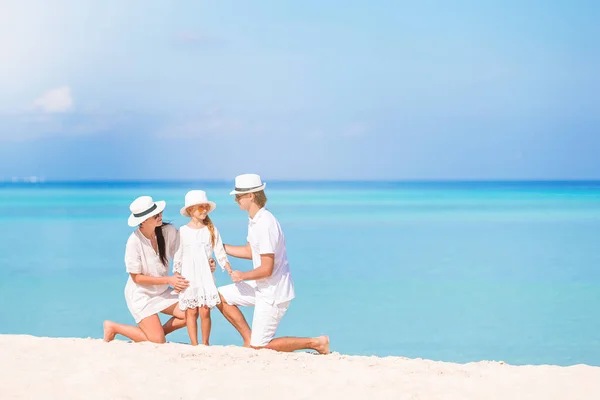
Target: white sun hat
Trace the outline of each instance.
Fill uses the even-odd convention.
[[[241,194],[256,192],[263,190],[266,186],[266,181],[264,184],[261,180],[260,176],[256,174],[245,174],[235,177],[235,189],[229,193],[230,195]]]
[[[216,208],[216,204],[213,202],[208,200],[207,196],[205,191],[199,190],[192,190],[185,194],[185,206],[180,210],[180,214],[186,217],[190,217],[187,211],[187,207],[188,208],[195,205],[204,204],[209,204],[211,209],[207,212],[213,212]]]
[[[133,201],[130,205],[131,216],[129,216],[128,223],[129,226],[133,227],[137,226],[149,218],[158,214],[162,212],[166,205],[166,201],[160,201],[154,202],[151,196],[140,196]]]

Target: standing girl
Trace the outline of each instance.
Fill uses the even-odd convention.
[[[180,236],[179,245],[174,257],[174,273],[185,277],[189,282],[189,287],[179,293],[179,308],[185,312],[186,324],[192,345],[198,345],[198,333],[197,320],[200,315],[201,321],[202,345],[209,345],[209,338],[211,326],[210,309],[221,302],[209,264],[209,260],[214,250],[218,264],[230,274],[231,269],[219,232],[207,214],[216,209],[216,204],[208,200],[205,192],[201,190],[192,190],[185,195],[185,206],[180,211],[182,216],[190,217],[189,223],[181,227],[179,232]]]

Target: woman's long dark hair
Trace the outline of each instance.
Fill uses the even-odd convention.
[[[169,263],[168,257],[165,246],[165,239],[163,234],[162,227],[163,227],[171,224],[163,222],[164,223],[160,226],[155,227],[155,231],[159,253],[159,257],[161,261],[164,266],[168,267]]]

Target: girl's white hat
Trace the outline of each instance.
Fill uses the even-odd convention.
[[[260,176],[256,174],[244,174],[236,177],[235,180],[235,189],[229,193],[230,195],[241,194],[256,192],[263,190],[267,184],[262,182]]]
[[[140,196],[133,201],[130,205],[131,216],[129,216],[128,223],[129,226],[133,227],[137,226],[149,218],[158,214],[162,212],[166,205],[166,201],[160,201],[154,202],[151,196]]]
[[[192,190],[185,194],[185,205],[180,211],[181,215],[187,217],[191,216],[187,213],[187,209],[191,206],[202,204],[209,204],[211,209],[207,212],[213,212],[216,208],[216,204],[213,202],[208,200],[207,196],[205,191],[199,190]]]

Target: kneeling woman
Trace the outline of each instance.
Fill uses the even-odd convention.
[[[113,340],[118,333],[136,342],[149,341],[164,344],[166,335],[175,330],[185,326],[185,313],[178,308],[178,296],[171,294],[170,286],[181,292],[188,286],[188,281],[182,276],[169,276],[169,261],[177,250],[178,232],[174,226],[162,223],[162,213],[166,204],[163,200],[155,202],[148,196],[142,196],[133,201],[130,207],[131,214],[128,221],[129,226],[138,227],[130,236],[127,242],[125,254],[125,265],[129,276],[125,289],[125,296],[128,308],[138,326],[120,324],[110,321],[104,321],[104,340],[108,342]],[[173,316],[162,326],[158,312]]]

